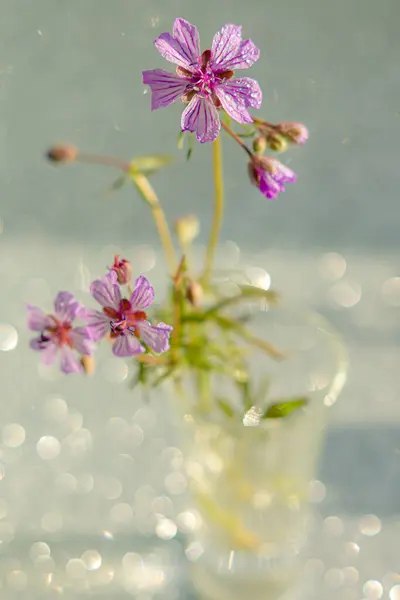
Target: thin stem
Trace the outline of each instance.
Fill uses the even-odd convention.
[[[206,254],[205,267],[203,275],[203,281],[206,285],[210,279],[215,252],[218,243],[222,222],[224,207],[224,196],[223,173],[221,139],[220,136],[212,143],[213,155],[214,187],[214,205],[213,220]]]
[[[160,202],[154,190],[146,176],[140,173],[136,173],[131,175],[133,181],[142,197],[150,206],[155,224],[161,241],[168,266],[172,274],[176,267],[176,261],[175,250],[172,242],[172,238],[166,218]]]
[[[249,156],[250,158],[254,155],[248,147],[236,133],[228,127],[225,123],[221,122],[221,125],[224,130],[242,147]]]
[[[85,153],[79,152],[75,160],[77,162],[107,166],[119,169],[127,173],[129,172],[130,168],[130,164],[127,162],[117,158],[113,157],[94,155],[96,154]]]

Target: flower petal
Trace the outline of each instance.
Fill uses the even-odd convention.
[[[254,80],[249,78],[237,78],[239,79],[228,80],[216,88],[215,92],[223,107],[230,117],[240,123],[252,123],[253,119],[248,112],[247,107],[260,108],[262,100],[262,93],[258,83]]]
[[[135,280],[135,288],[130,298],[131,308],[132,306],[132,311],[142,310],[150,306],[154,299],[154,289],[149,282],[146,277],[141,276]]]
[[[137,325],[142,339],[151,349],[158,353],[166,352],[170,347],[169,340],[170,334],[173,328],[161,322],[157,325],[151,325],[148,321],[144,321]]]
[[[100,279],[93,282],[90,287],[90,291],[93,297],[101,306],[114,309],[118,311],[121,299],[121,294],[119,286],[117,283],[117,274],[113,271],[111,271]]]
[[[73,321],[76,317],[81,308],[81,304],[79,302],[75,301],[74,297],[71,293],[64,291],[60,291],[57,295],[54,302],[55,316],[61,321]]]
[[[187,56],[189,60],[189,65],[193,66],[198,64],[198,59],[201,53],[200,48],[200,40],[199,33],[196,27],[185,20],[181,18],[177,18],[174,23],[173,32],[173,36],[185,51],[185,56]]]
[[[33,349],[41,351],[41,357],[44,364],[48,366],[53,364],[56,356],[58,346],[51,340],[46,343],[40,342],[38,337],[37,339],[31,341],[30,346]]]
[[[82,372],[83,369],[79,359],[74,353],[68,346],[63,346],[60,351],[61,357],[61,364],[60,362],[61,371],[66,374],[74,373],[78,372]]]
[[[90,309],[86,309],[84,315],[81,316],[87,324],[87,328],[90,339],[96,342],[102,339],[106,335],[110,332],[110,317],[99,311],[94,310]]]
[[[199,35],[197,29],[192,25],[183,19],[176,19],[174,25],[173,35],[166,33],[161,34],[154,42],[156,48],[165,59],[186,69],[193,72],[198,64],[198,59],[200,55],[200,48]]]
[[[73,347],[82,355],[90,355],[93,353],[95,346],[93,339],[90,338],[90,327],[77,327],[72,329],[69,333],[69,337]]]
[[[230,24],[227,24],[218,32],[214,35],[211,53],[213,70],[218,71],[222,71],[248,68],[258,60],[260,52],[251,40],[242,41],[241,34],[241,27]]]
[[[260,173],[259,186],[260,192],[268,199],[275,199],[281,191],[284,191],[283,186],[279,183],[267,172],[264,171]]]
[[[160,69],[142,71],[142,77],[143,83],[149,85],[152,91],[151,102],[151,110],[155,110],[160,108],[165,107],[179,99],[185,92],[189,80],[187,79]]]
[[[188,130],[192,132],[196,132],[196,136],[200,143],[215,141],[214,140],[218,137],[220,129],[220,120],[215,106],[208,100],[195,95],[182,113],[181,122],[181,128],[183,131]]]
[[[114,354],[119,357],[127,357],[131,356],[145,352],[145,348],[141,345],[138,339],[134,335],[126,334],[118,337],[114,343],[112,349]]]
[[[28,320],[27,325],[30,330],[38,331],[42,331],[47,328],[54,324],[52,318],[44,313],[40,308],[33,306],[29,305],[27,306],[28,316]]]

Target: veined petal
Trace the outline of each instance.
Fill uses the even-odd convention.
[[[113,345],[112,349],[114,354],[119,357],[127,357],[131,356],[145,352],[145,348],[141,345],[139,341],[135,336],[130,334],[120,335],[116,340]]]
[[[196,27],[185,20],[181,18],[177,18],[174,23],[173,32],[173,36],[185,51],[185,55],[188,59],[190,66],[195,65],[197,66],[198,59],[201,53],[200,48],[200,40],[199,33]]]
[[[81,308],[81,304],[79,302],[75,301],[74,297],[70,292],[62,291],[57,294],[54,303],[55,316],[61,321],[73,321],[76,317],[78,313]]]
[[[193,56],[194,47],[188,47],[183,37],[182,27],[178,25],[179,33],[179,39],[176,39],[174,36],[167,32],[160,35],[153,43],[163,58],[189,71],[193,72],[197,66],[197,59],[199,55]],[[188,31],[186,27],[186,35]]]
[[[46,365],[48,366],[53,364],[54,363],[57,351],[57,346],[51,339],[41,351],[42,362]]]
[[[211,52],[213,71],[222,71],[248,68],[258,60],[260,54],[258,49],[251,40],[242,41],[241,34],[241,26],[236,26],[231,24],[227,24],[218,32],[214,35]]]
[[[77,327],[72,329],[69,333],[69,337],[71,341],[72,345],[80,354],[85,355],[89,355],[93,353],[95,345],[93,340],[90,337],[90,327]]]
[[[252,123],[252,118],[248,112],[247,107],[260,108],[262,100],[262,93],[258,84],[255,80],[248,78],[239,78],[237,79],[229,80],[220,85],[216,88],[215,92],[221,103],[225,111],[236,121],[242,123]]]
[[[81,372],[83,369],[79,359],[74,353],[68,346],[63,346],[60,351],[61,359],[61,371],[66,374],[77,372]]]
[[[260,191],[266,198],[271,199],[275,199],[282,190],[283,186],[278,182],[268,173],[264,171],[260,173],[259,186]]]
[[[181,119],[181,128],[183,131],[188,130],[192,132],[196,132],[196,136],[200,143],[208,142],[212,142],[218,137],[220,129],[220,120],[215,106],[208,100],[195,95],[183,112]]]
[[[151,109],[155,110],[162,107],[165,107],[179,99],[185,92],[189,80],[172,73],[159,69],[153,70],[143,71],[142,76],[143,83],[149,85],[152,93],[151,102]]]
[[[90,339],[96,342],[102,339],[106,334],[110,332],[110,317],[99,311],[94,310],[90,309],[86,309],[85,314],[81,317],[87,322],[87,328]]]
[[[42,331],[47,328],[54,324],[53,320],[47,315],[39,308],[34,306],[29,305],[27,306],[28,316],[28,321],[27,325],[30,330],[38,331]]]
[[[113,271],[111,271],[100,279],[93,282],[90,287],[90,291],[93,297],[101,306],[114,309],[119,310],[121,295],[120,289],[117,283],[117,274]]]
[[[135,280],[135,288],[130,298],[131,307],[133,311],[143,310],[151,305],[154,299],[154,289],[149,282],[145,276],[141,276]]]
[[[169,340],[170,334],[173,328],[161,322],[157,325],[151,325],[148,321],[144,321],[137,325],[142,339],[151,349],[158,353],[166,352],[170,347]]]

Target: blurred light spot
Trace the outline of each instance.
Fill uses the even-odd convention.
[[[46,557],[50,556],[51,552],[50,548],[47,543],[41,542],[36,542],[34,543],[33,543],[30,549],[30,556],[33,561],[37,559],[38,557],[42,556],[46,556]]]
[[[201,523],[201,518],[198,512],[193,510],[189,511],[189,510],[181,513],[177,516],[176,520],[179,530],[184,533],[189,533],[195,531],[200,527]]]
[[[77,431],[82,428],[83,420],[83,415],[79,412],[75,410],[71,410],[68,415],[67,420],[67,424],[68,428],[72,433]]]
[[[162,458],[165,462],[168,468],[175,470],[179,470],[183,464],[183,456],[182,452],[179,448],[175,447],[166,447],[162,452]]]
[[[112,532],[108,530],[104,530],[102,533],[104,538],[108,540],[113,540],[114,538],[114,536]]]
[[[351,284],[345,281],[341,281],[332,286],[330,293],[333,300],[339,305],[345,308],[349,308],[354,306],[360,301],[362,294],[362,290],[360,285],[355,282]]]
[[[317,480],[313,480],[309,482],[309,498],[310,502],[317,504],[323,502],[326,496],[326,487],[321,481]]]
[[[63,524],[63,519],[62,514],[58,512],[53,511],[43,515],[41,519],[41,526],[45,531],[50,532],[55,532],[61,529]]]
[[[334,536],[341,536],[344,532],[344,528],[343,521],[339,517],[335,516],[329,516],[324,520],[323,527],[323,533]]]
[[[44,460],[50,460],[55,458],[59,455],[61,448],[60,443],[58,439],[52,436],[43,436],[38,440],[36,447],[37,452],[40,458]]]
[[[75,579],[82,579],[86,577],[86,566],[83,560],[77,558],[73,558],[68,561],[65,568],[66,573],[70,578]]]
[[[134,423],[130,429],[129,434],[129,444],[135,447],[139,447],[142,443],[144,439],[144,433],[141,427],[135,423]]]
[[[382,287],[382,293],[387,304],[394,306],[400,306],[400,277],[392,277],[385,281]]]
[[[186,479],[182,473],[178,472],[173,472],[166,476],[164,480],[164,486],[168,492],[174,495],[178,495],[184,493],[187,487],[187,483]]]
[[[337,253],[331,252],[323,255],[319,262],[318,269],[320,276],[326,280],[331,281],[335,281],[341,278],[345,274],[347,266],[346,261],[343,256]]]
[[[105,477],[101,482],[100,487],[101,485],[101,491],[105,498],[112,500],[119,498],[122,493],[123,489],[121,482],[117,479],[113,477]]]
[[[320,559],[315,558],[312,558],[308,559],[305,565],[306,573],[312,576],[316,576],[321,577],[325,570],[325,566],[324,562]]]
[[[357,557],[359,555],[360,549],[359,545],[353,542],[349,542],[344,545],[344,554],[347,559],[353,559]]]
[[[156,266],[157,255],[153,247],[149,245],[139,245],[141,246],[136,246],[129,251],[129,256],[134,257],[134,262],[135,272],[142,274],[150,271]]]
[[[9,588],[15,591],[21,591],[26,589],[28,581],[27,574],[20,570],[15,570],[10,572],[7,576],[7,584]]]
[[[142,568],[143,564],[143,560],[140,554],[135,553],[131,552],[128,552],[123,556],[122,560],[122,564],[123,568],[129,571],[129,570],[133,570],[138,568]]]
[[[366,515],[361,518],[359,522],[359,529],[362,534],[368,536],[374,536],[378,534],[381,530],[381,521],[376,515],[370,514],[371,515]]]
[[[84,454],[88,452],[92,449],[92,434],[87,428],[81,428],[76,431],[72,432],[65,440],[70,448],[74,455],[79,455]]]
[[[44,406],[43,411],[45,418],[57,422],[62,422],[66,417],[68,413],[68,406],[64,399],[58,397],[48,399]]]
[[[258,267],[251,267],[246,269],[245,270],[245,275],[250,285],[266,290],[270,289],[271,283],[271,278],[269,274],[263,269]]]
[[[91,473],[87,473],[85,474],[81,474],[78,478],[77,476],[76,487],[76,492],[83,495],[91,492],[94,486],[94,478],[92,474]]]
[[[152,27],[156,27],[158,24],[160,20],[160,18],[159,16],[155,16],[150,18],[150,23]]]
[[[77,481],[75,477],[70,473],[62,473],[58,476],[57,476],[54,482],[57,487],[65,494],[71,494],[75,492],[77,488]]]
[[[167,517],[172,516],[173,512],[173,504],[171,500],[168,496],[159,496],[154,499],[152,503],[152,507],[153,511]]]
[[[272,503],[273,497],[271,493],[267,490],[259,490],[253,494],[252,502],[255,508],[259,510],[262,510],[266,508]]]
[[[358,582],[359,578],[359,573],[358,571],[355,567],[351,566],[347,566],[349,567],[345,567],[342,571],[343,572],[344,580],[345,585],[354,585]]]
[[[123,439],[128,433],[130,428],[127,421],[119,417],[111,417],[107,423],[107,434],[117,439]]]
[[[324,581],[327,586],[331,588],[337,588],[343,585],[344,581],[344,576],[342,570],[335,568],[330,568],[325,572],[324,577]]]
[[[368,600],[378,600],[382,597],[383,593],[383,586],[379,581],[375,580],[369,580],[364,584],[363,588],[363,592],[365,596]]]
[[[400,584],[400,573],[392,572],[388,572],[382,577],[382,582],[385,588],[390,588],[394,584]]]
[[[26,436],[25,430],[20,424],[16,423],[11,423],[3,426],[2,437],[3,441],[5,445],[11,448],[15,448],[23,444],[25,440]]]
[[[194,562],[200,558],[200,557],[204,552],[204,550],[200,542],[193,542],[189,544],[185,550],[186,557],[191,561]]]
[[[43,555],[39,555],[34,561],[34,565],[35,569],[41,572],[41,573],[50,574],[55,570],[56,566],[55,567],[55,562],[52,558],[51,556]]]
[[[158,537],[164,540],[169,540],[175,537],[177,530],[177,526],[172,520],[165,518],[160,518],[156,526],[155,530]]]
[[[400,585],[396,585],[392,587],[389,592],[389,596],[390,600],[400,600]]]
[[[97,550],[87,550],[82,554],[81,558],[87,570],[91,571],[96,570],[100,568],[102,563],[102,558],[100,554]]]
[[[311,374],[310,374],[307,387],[308,391],[314,392],[315,391],[320,391],[327,387],[328,383],[328,381],[324,375],[321,375],[317,373],[313,373]]]
[[[136,411],[133,417],[133,421],[145,430],[150,430],[155,426],[156,422],[156,414],[154,409],[150,407],[142,407]]]
[[[101,371],[103,375],[106,380],[112,383],[121,383],[125,381],[128,376],[129,370],[128,365],[120,358],[108,358],[104,363],[102,367]]]
[[[5,351],[9,351],[15,349],[17,345],[18,341],[18,334],[16,330],[12,325],[4,324],[0,324],[0,350]]]
[[[110,511],[110,516],[113,521],[120,523],[128,523],[132,519],[133,515],[133,510],[131,506],[127,503],[118,503],[113,506]]]
[[[204,460],[205,458],[205,463],[209,470],[210,471],[215,474],[218,474],[222,472],[224,465],[224,463],[221,457],[217,454],[213,452],[207,452],[205,455]]]

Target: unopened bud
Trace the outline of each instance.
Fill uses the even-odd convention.
[[[52,147],[47,153],[47,157],[51,162],[60,163],[64,163],[73,162],[76,158],[78,154],[78,150],[75,146],[67,144],[61,144]]]
[[[119,259],[119,255],[114,255],[114,264],[110,267],[108,267],[109,270],[114,271],[117,275],[117,280],[120,285],[128,284],[131,280],[132,274],[132,268],[131,264],[128,260],[124,259]]]
[[[288,138],[290,142],[301,145],[305,143],[309,137],[309,133],[306,127],[302,123],[294,122],[283,122],[278,125],[277,128],[281,134]]]
[[[275,132],[271,132],[266,139],[266,142],[269,148],[274,151],[279,153],[285,151],[288,146],[287,141],[284,136],[279,133]]]
[[[197,216],[193,215],[188,215],[175,220],[175,232],[181,247],[185,248],[190,245],[193,241],[199,234],[200,226]]]
[[[186,299],[195,307],[199,307],[202,303],[204,295],[203,289],[201,285],[195,280],[190,280],[187,287],[186,292]]]
[[[86,355],[82,356],[80,361],[84,371],[86,375],[90,376],[94,374],[96,366],[94,357],[91,355]]]
[[[264,153],[267,147],[267,143],[265,137],[263,136],[257,136],[253,141],[253,151],[260,155]]]

